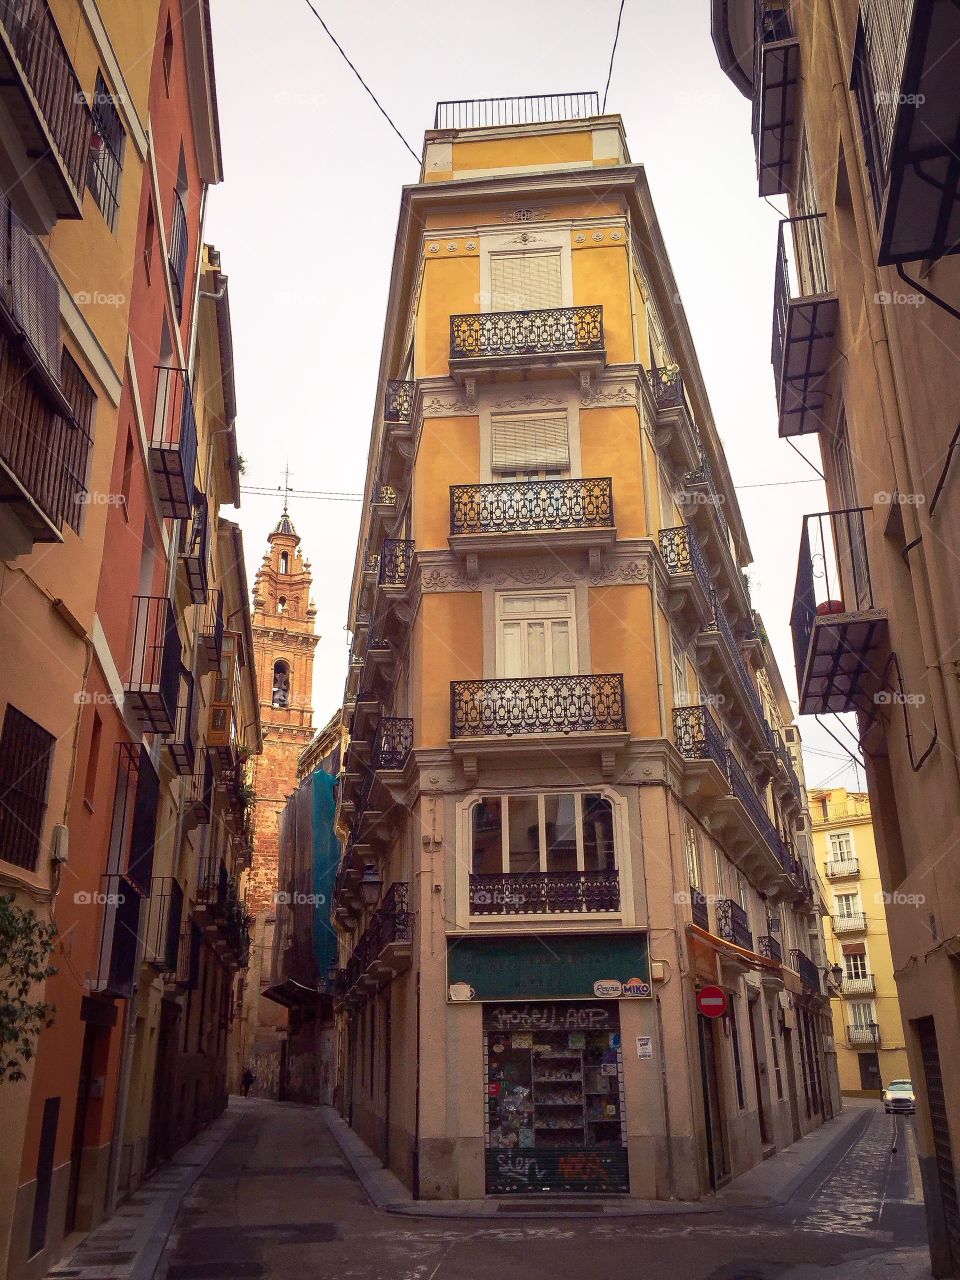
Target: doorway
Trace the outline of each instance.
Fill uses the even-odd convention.
[[[796,1073],[793,1045],[792,1032],[788,1027],[783,1029],[783,1043],[787,1074],[788,1095],[789,1099],[792,1131],[792,1140],[797,1141],[801,1136],[801,1130],[798,1101]]]
[[[877,1052],[861,1052],[857,1053],[860,1077],[860,1089],[865,1092],[880,1092],[882,1085],[878,1056]]]
[[[97,1028],[86,1022],[85,1026],[71,1146],[70,1175],[65,1220],[65,1235],[73,1232],[76,1228],[88,1107],[92,1084]]]
[[[758,1038],[762,1038],[762,1027],[760,1002],[759,998],[749,1001],[748,1010],[750,1038],[757,1099],[761,1143],[765,1146],[771,1142],[768,1108],[770,1103],[768,1082],[761,1070],[758,1043]]]
[[[725,1146],[723,1130],[721,1095],[717,1065],[714,1021],[698,1013],[697,1017],[700,1054],[705,1127],[710,1187],[715,1190],[726,1181],[729,1175],[729,1168]]]

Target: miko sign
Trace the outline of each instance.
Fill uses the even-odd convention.
[[[723,989],[714,985],[708,985],[699,989],[696,994],[696,1005],[699,1013],[706,1017],[713,1018],[721,1017],[727,1012],[728,1004],[728,998]]]

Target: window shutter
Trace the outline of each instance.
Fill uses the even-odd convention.
[[[562,305],[560,252],[542,253],[543,252],[491,256],[491,311],[510,311],[554,308]]]
[[[854,942],[852,943],[845,943],[841,945],[841,951],[844,956],[862,955],[866,955],[865,944],[862,942]]]
[[[493,418],[492,423],[492,469],[496,472],[528,471],[541,469],[558,470],[568,469],[570,464],[568,424],[565,416],[531,418]]]

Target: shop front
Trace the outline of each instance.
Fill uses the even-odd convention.
[[[552,1193],[621,1194],[629,1192],[627,1137],[620,1003],[651,996],[646,933],[627,932],[616,935],[558,935],[542,937],[474,937],[451,940],[448,956],[449,999],[482,1003],[485,1188],[489,1195]]]

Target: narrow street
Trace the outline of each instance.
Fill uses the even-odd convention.
[[[867,1107],[846,1137],[785,1205],[761,1209],[723,1207],[722,1214],[696,1213],[594,1222],[583,1218],[557,1220],[554,1207],[540,1219],[509,1220],[510,1205],[503,1209],[504,1224],[401,1216],[373,1209],[318,1112],[310,1107],[233,1099],[242,1118],[185,1200],[157,1272],[158,1280],[239,1280],[295,1276],[334,1276],[364,1280],[469,1280],[493,1274],[505,1280],[609,1274],[673,1277],[677,1280],[808,1280],[818,1277],[912,1277],[925,1273],[923,1213],[908,1120],[885,1116],[879,1108]],[[895,1120],[899,1138],[896,1153],[890,1152]]]

